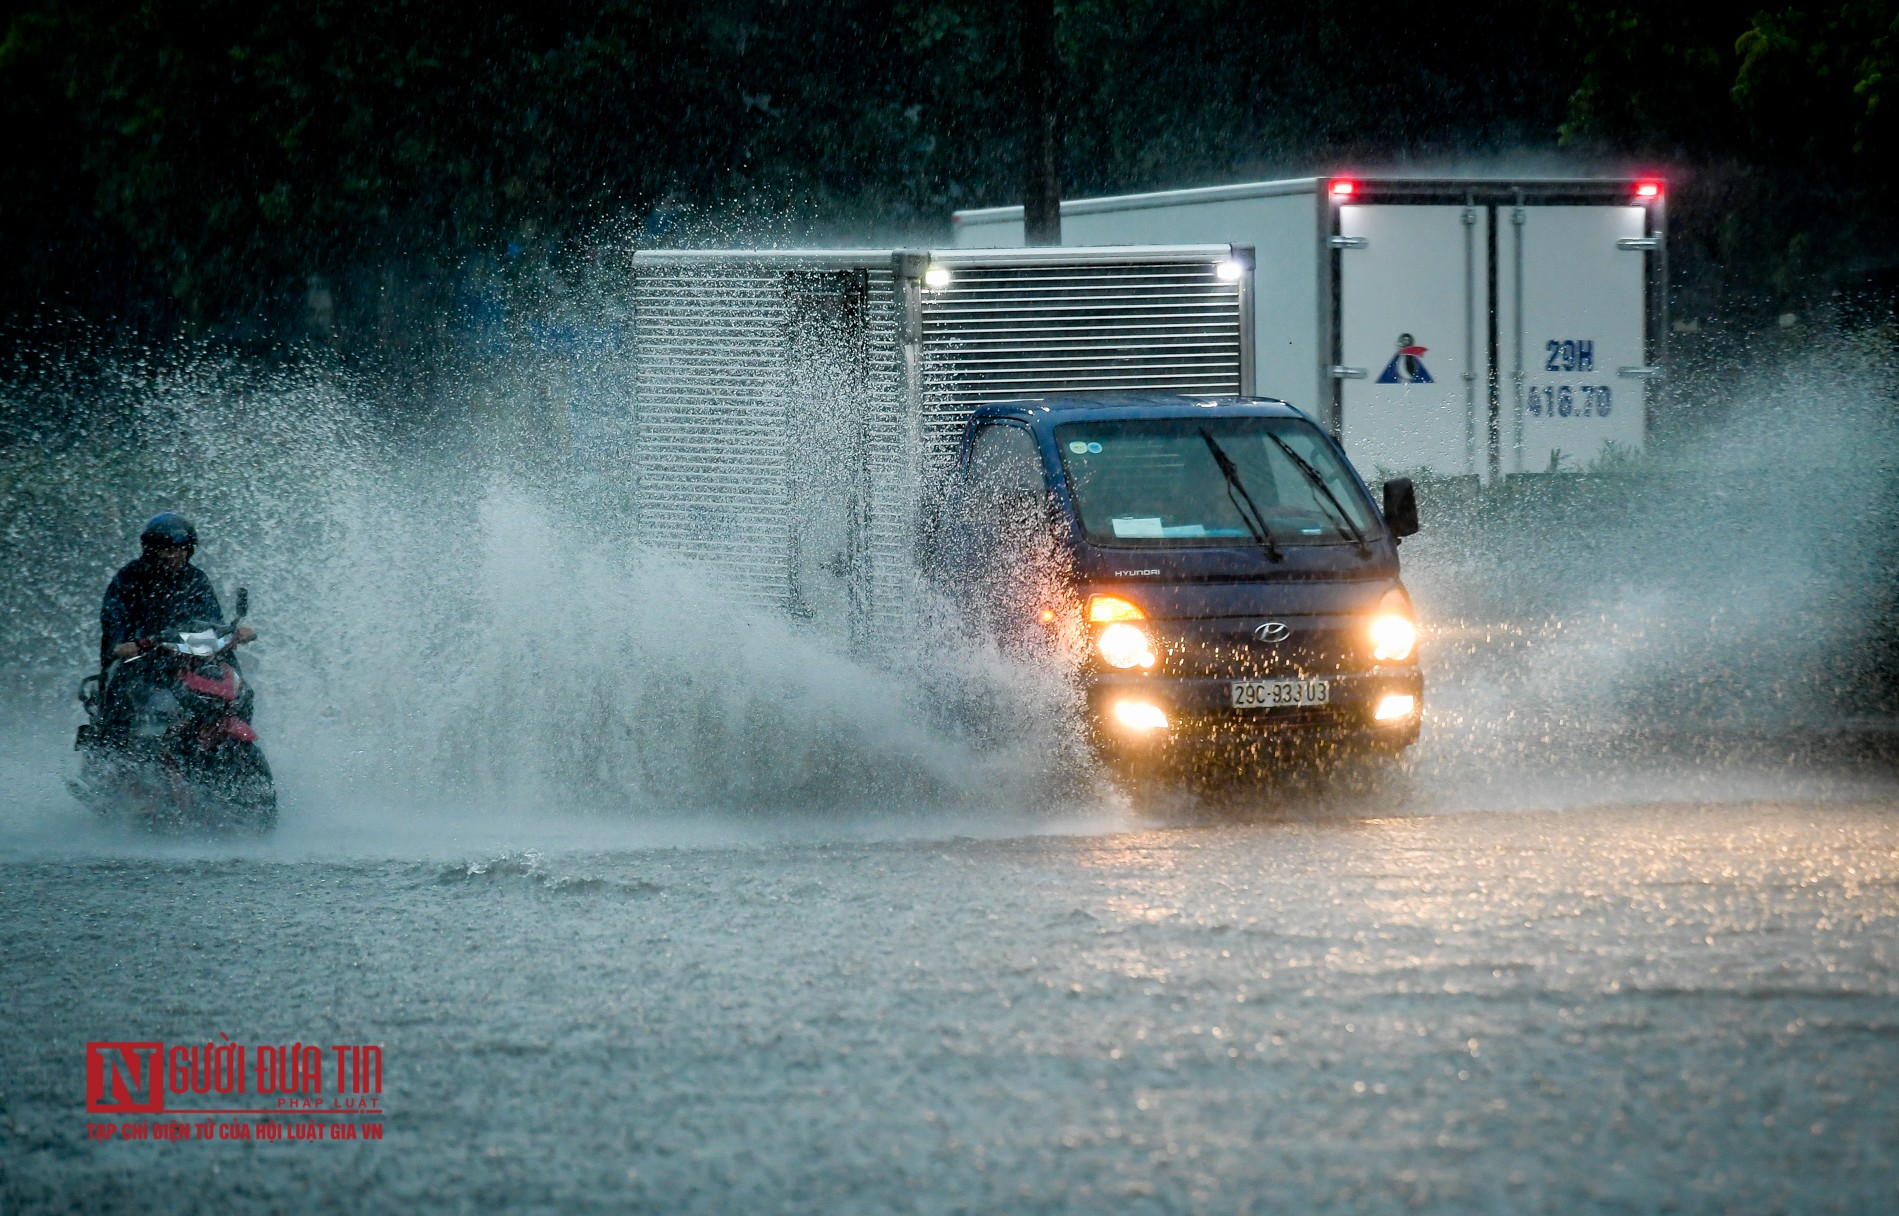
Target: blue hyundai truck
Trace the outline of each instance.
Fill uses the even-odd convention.
[[[642,545],[687,563],[739,602],[785,613],[801,630],[868,664],[911,665],[945,595],[1014,650],[1038,649],[1081,675],[1094,735],[1107,758],[1135,762],[1291,743],[1401,750],[1418,736],[1422,691],[1413,608],[1399,578],[1398,541],[1418,526],[1411,484],[1393,479],[1376,502],[1323,422],[1255,391],[1253,249],[1211,245],[965,249],[640,250],[635,256],[631,392],[598,393],[599,414],[573,413],[574,445],[603,483],[623,486]]]
[[[1398,752],[1418,739],[1423,697],[1416,615],[1400,577],[1399,543],[1418,529],[1415,493],[1408,479],[1387,480],[1377,502],[1338,444],[1303,412],[1279,400],[1165,393],[1062,394],[981,405],[967,419],[945,516],[944,569],[990,625],[1017,638],[1036,628],[1067,636],[1078,655],[1093,736],[1106,758],[1117,762],[1198,761],[1210,753],[1258,754],[1300,748]]]

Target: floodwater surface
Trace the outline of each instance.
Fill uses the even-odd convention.
[[[1899,787],[1893,753],[1891,468],[1899,465],[1885,363],[1823,351],[1740,392],[1723,426],[1629,467],[1487,487],[1424,486],[1425,531],[1404,546],[1406,579],[1424,619],[1422,742],[1402,762],[1197,795],[1116,792],[1088,761],[1063,675],[1010,661],[927,605],[874,659],[639,548],[610,482],[393,441],[347,379],[199,363],[137,375],[123,431],[9,451],[0,518],[42,550],[0,573],[0,1081],[0,1212],[652,1211],[657,1212],[1892,1211],[1899,1201]],[[244,658],[283,802],[282,826],[266,840],[155,837],[91,819],[63,790],[99,589],[159,505],[193,512],[218,589],[247,582],[261,640]],[[87,1043],[381,1045],[383,1114],[378,1142],[89,1139]]]
[[[1377,817],[1218,813],[1197,822],[1102,834],[493,854],[448,861],[82,858],[0,864],[0,973],[7,975],[0,1197],[8,1211],[534,1210],[771,1211],[1878,1211],[1899,1201],[1899,797]],[[201,1044],[224,1036],[250,1043],[381,1043],[386,1137],[380,1143],[88,1143],[83,1044],[132,1038]]]

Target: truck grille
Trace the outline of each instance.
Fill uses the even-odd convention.
[[[1250,634],[1254,620],[1248,619],[1237,629],[1178,637],[1163,637],[1160,670],[1168,676],[1220,678],[1284,678],[1296,676],[1322,676],[1367,670],[1370,665],[1353,631],[1345,627],[1297,627],[1289,640],[1273,646],[1255,641]]]

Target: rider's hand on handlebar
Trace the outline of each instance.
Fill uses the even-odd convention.
[[[252,627],[239,625],[234,632],[234,639],[236,643],[248,643],[256,640],[257,634]]]
[[[112,654],[116,657],[122,659],[128,659],[136,656],[140,650],[138,643],[134,641],[127,641],[119,644],[113,648]]]

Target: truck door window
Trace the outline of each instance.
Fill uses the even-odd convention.
[[[1007,424],[984,424],[973,436],[969,460],[967,483],[979,498],[1019,498],[1027,494],[1041,495],[1044,491],[1043,467],[1035,442],[1026,428]]]
[[[984,424],[973,435],[961,493],[962,542],[968,594],[977,612],[1004,635],[1035,618],[1035,610],[1049,599],[1061,571],[1053,535],[1048,523],[1046,476],[1037,445],[1027,428],[1006,424]]]

